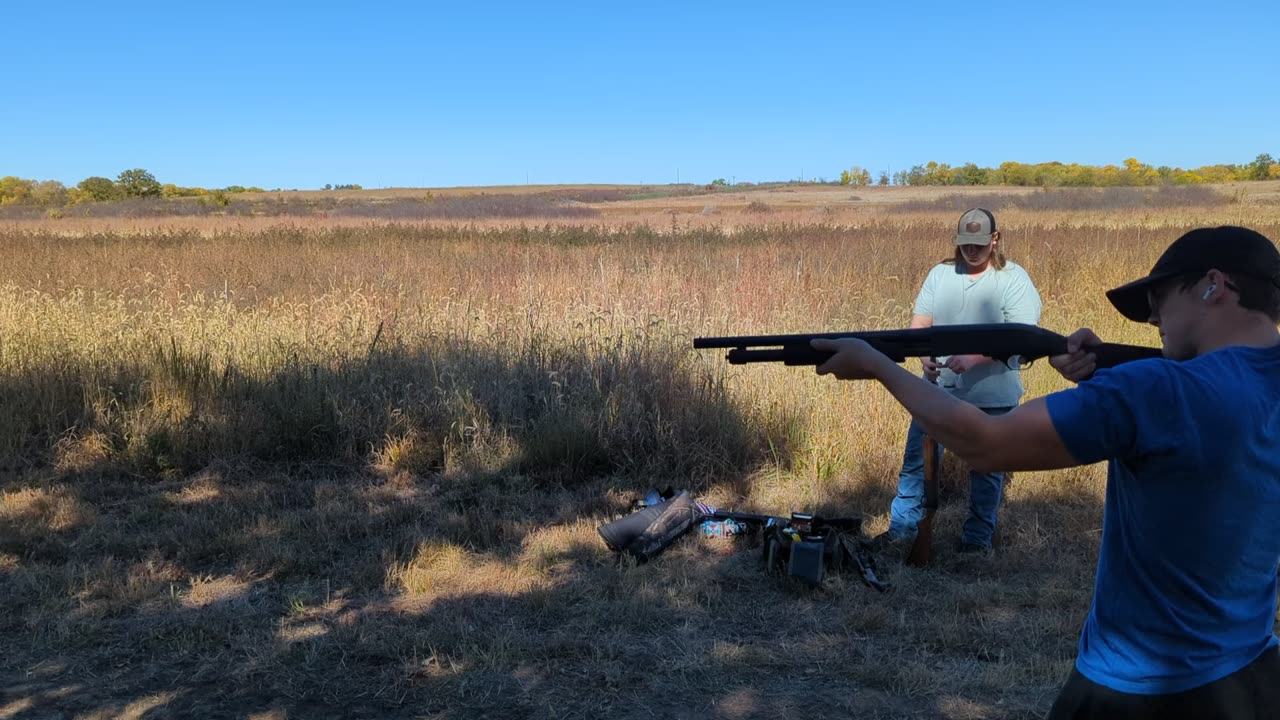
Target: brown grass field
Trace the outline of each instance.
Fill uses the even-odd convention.
[[[870,384],[837,383],[796,367],[729,367],[718,353],[691,350],[693,336],[905,327],[926,269],[951,252],[949,234],[962,207],[903,212],[895,204],[939,201],[942,190],[806,187],[591,203],[590,218],[403,222],[321,217],[67,218],[0,222],[0,635],[0,718],[794,718],[1040,718],[1069,672],[1090,598],[1099,537],[1104,467],[1016,475],[1007,490],[995,557],[979,560],[953,551],[966,508],[965,468],[948,457],[934,564],[921,570],[880,558],[893,592],[882,595],[843,575],[810,592],[763,573],[753,549],[689,536],[649,564],[617,563],[595,531],[648,487],[676,485],[715,505],[783,514],[793,509],[864,514],[869,535],[885,529],[908,418],[884,391]],[[1238,222],[1280,239],[1277,183],[1220,189],[1226,201],[1158,208],[1008,210],[999,214],[1009,256],[1029,270],[1044,300],[1043,326],[1063,333],[1088,325],[1109,341],[1154,344],[1156,334],[1113,313],[1102,291],[1147,271],[1166,244],[1190,227]],[[1029,397],[1067,386],[1044,362],[1024,373]]]

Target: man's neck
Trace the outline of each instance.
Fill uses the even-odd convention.
[[[990,260],[988,260],[979,265],[972,265],[965,262],[965,274],[972,276],[981,276],[990,266]]]
[[[1254,347],[1270,347],[1280,344],[1280,332],[1274,323],[1260,313],[1249,312],[1238,315],[1217,323],[1210,325],[1203,339],[1198,345],[1198,356],[1223,348],[1235,346]]]

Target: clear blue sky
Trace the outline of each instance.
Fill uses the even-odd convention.
[[[384,2],[380,3],[167,2],[11,2],[0,9],[0,43],[7,59],[0,95],[0,174],[73,183],[139,166],[177,185],[315,188],[327,183],[358,183],[368,187],[590,182],[647,183],[724,179],[759,181],[838,176],[842,168],[897,169],[927,161],[992,165],[1006,160],[1117,163],[1132,155],[1151,164],[1189,167],[1220,162],[1250,162],[1260,151],[1280,156],[1280,2],[869,2],[813,3],[694,2],[580,3]]]

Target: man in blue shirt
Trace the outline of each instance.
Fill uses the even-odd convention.
[[[1050,712],[1049,718],[1280,718],[1280,651],[1274,631],[1280,558],[1280,255],[1272,241],[1251,230],[1229,226],[1192,230],[1176,240],[1159,259],[1148,276],[1106,293],[1110,301],[1126,317],[1159,328],[1165,359],[1142,360],[1095,372],[1090,346],[1101,341],[1087,329],[1072,334],[1067,354],[1050,362],[1079,386],[1027,402],[1005,415],[991,416],[946,394],[858,340],[814,341],[814,348],[837,353],[817,371],[844,379],[874,379],[882,383],[934,437],[978,469],[1043,470],[1109,461],[1102,540],[1092,605],[1081,635],[1075,669]]]

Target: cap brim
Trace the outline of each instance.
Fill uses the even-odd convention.
[[[965,245],[969,244],[985,246],[990,244],[992,237],[988,234],[977,234],[971,235],[958,233],[956,237],[956,245]]]
[[[1123,316],[1132,321],[1146,323],[1151,317],[1151,308],[1148,299],[1148,290],[1156,283],[1165,278],[1161,275],[1153,275],[1136,280],[1106,292],[1106,296],[1112,304]]]

